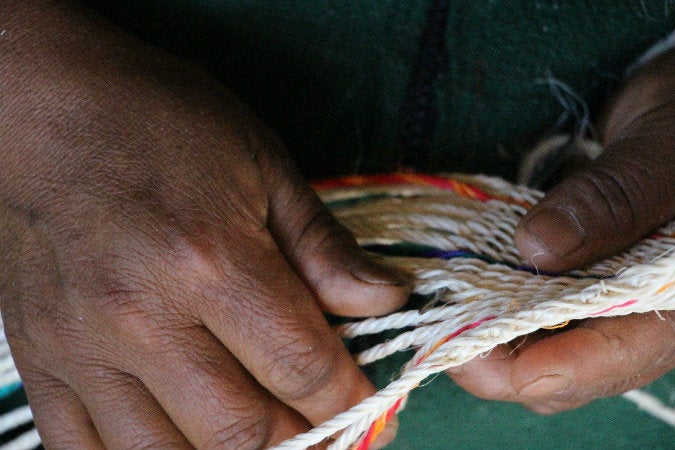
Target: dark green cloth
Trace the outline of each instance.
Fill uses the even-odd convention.
[[[399,414],[400,426],[396,440],[388,446],[387,450],[610,450],[675,450],[675,428],[638,409],[634,404],[619,396],[598,400],[582,408],[550,416],[537,415],[515,404],[477,399],[461,389],[447,377],[441,374],[428,380],[411,393],[406,408]],[[366,367],[367,373],[382,387],[396,376],[406,359],[400,355]],[[665,375],[653,383],[643,388],[671,408],[675,408],[675,371]]]
[[[111,17],[153,42],[200,61],[225,82],[275,128],[295,155],[305,174],[312,178],[339,173],[385,171],[397,161],[401,105],[418,49],[429,1],[407,0],[276,1],[264,0],[91,0],[103,6]],[[597,111],[627,65],[649,46],[675,28],[672,0],[653,0],[541,0],[537,1],[451,0],[447,36],[450,64],[434,86],[440,117],[432,145],[431,170],[479,171],[511,177],[524,149],[554,125],[563,108],[539,78],[551,75],[568,84]]]

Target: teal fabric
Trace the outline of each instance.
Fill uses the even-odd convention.
[[[308,176],[313,178],[340,173],[384,171],[398,160],[397,136],[401,126],[399,113],[430,1],[408,0],[326,0],[322,1],[214,0],[91,0],[110,16],[148,40],[199,61],[231,87],[280,134]],[[593,112],[599,109],[627,65],[646,48],[675,28],[672,0],[567,0],[482,1],[459,0],[450,2],[448,41],[450,67],[435,86],[441,116],[432,147],[432,170],[480,171],[511,177],[524,149],[549,130],[564,109],[546,86],[537,81],[549,74],[564,82],[588,102]]]
[[[587,406],[577,410],[547,417],[535,415],[517,405],[482,401],[459,389],[447,378],[439,377],[432,386],[415,391],[411,397],[408,409],[400,414],[401,423],[399,437],[389,446],[387,450],[473,450],[514,449],[570,450],[575,449],[611,450],[627,449],[672,450],[675,446],[675,433],[672,427],[637,409],[635,405],[620,397],[598,400]],[[669,385],[672,390],[675,377],[670,376],[657,382],[650,390]]]
[[[638,409],[633,403],[619,396],[598,400],[582,408],[550,416],[537,415],[516,404],[482,400],[472,396],[461,389],[443,374],[427,379],[419,388],[411,392],[406,408],[399,415],[400,424],[398,436],[386,450],[491,450],[495,449],[512,450],[635,450],[639,449],[660,450],[671,450],[675,448],[675,428]],[[396,377],[402,365],[410,355],[395,355],[382,362],[374,363],[364,369],[380,388]],[[671,408],[675,408],[675,370],[643,388]]]

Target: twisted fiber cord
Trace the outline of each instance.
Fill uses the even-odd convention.
[[[339,326],[336,331],[347,338],[394,329],[402,330],[398,337],[367,349],[355,357],[359,364],[374,362],[395,352],[413,348],[417,351],[403,369],[399,378],[370,398],[312,430],[280,444],[275,449],[303,449],[339,434],[330,449],[366,450],[393,414],[404,407],[407,394],[430,376],[486,353],[496,346],[544,327],[554,327],[569,320],[675,309],[675,221],[624,253],[587,268],[564,275],[539,273],[536,266],[520,260],[511,239],[519,219],[542,195],[497,179],[479,176],[436,177],[402,174],[372,178],[356,177],[325,183],[320,194],[341,221],[352,230],[362,246],[386,253],[403,255],[384,257],[389,263],[409,272],[414,278],[414,293],[431,297],[431,302],[422,310],[408,311]],[[0,388],[18,380],[4,335],[0,332]],[[625,395],[658,417],[674,418],[674,413],[641,393]],[[34,428],[3,446],[0,450],[32,449],[40,441]],[[24,408],[0,417],[0,422],[16,427],[30,420],[30,411]]]
[[[627,270],[618,278],[604,282],[597,282],[578,293],[566,296],[560,299],[545,301],[535,305],[529,304],[529,308],[495,317],[504,311],[497,307],[482,308],[476,317],[482,317],[482,321],[475,328],[470,328],[439,346],[444,339],[437,336],[417,351],[412,361],[416,362],[425,357],[420,364],[408,364],[400,378],[376,394],[350,410],[314,429],[280,445],[275,449],[303,449],[320,442],[339,431],[345,430],[330,449],[346,449],[364,433],[373,421],[387,412],[395,403],[429,376],[469,361],[499,345],[547,326],[553,326],[563,321],[594,317],[619,315],[656,310],[674,309],[675,305],[675,289],[663,289],[662,280],[674,280],[675,256],[663,257],[650,265],[636,266]],[[387,356],[390,352],[383,352],[372,360]],[[457,324],[449,324],[448,329],[458,329]],[[636,298],[651,300],[642,301]]]
[[[417,178],[406,174],[400,177],[354,177],[334,182],[319,194],[333,209],[336,217],[352,231],[361,245],[379,249],[398,245],[417,246],[416,257],[388,257],[388,262],[411,273],[415,279],[414,294],[435,295],[436,306],[424,311],[409,311],[340,326],[335,331],[348,338],[394,329],[405,329],[398,337],[367,349],[355,357],[359,364],[374,362],[395,352],[415,348],[415,355],[403,369],[399,378],[370,398],[312,430],[280,444],[276,449],[304,449],[340,432],[339,438],[328,448],[366,450],[388,417],[401,408],[407,393],[431,375],[467,362],[499,345],[542,328],[589,317],[612,316],[675,308],[675,240],[672,236],[675,226],[671,224],[638,244],[627,252],[568,275],[542,274],[519,258],[512,239],[518,220],[541,197],[540,193],[487,177]],[[438,258],[443,254],[451,256],[446,259]]]
[[[632,390],[623,394],[623,397],[633,402],[641,409],[651,414],[660,420],[661,420],[675,428],[675,410],[666,406],[657,398],[641,390]]]
[[[0,450],[32,450],[40,446],[41,442],[37,429],[33,428],[14,439],[12,441],[2,445],[0,445]]]

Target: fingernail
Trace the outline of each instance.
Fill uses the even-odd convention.
[[[527,384],[518,391],[518,394],[527,397],[540,397],[550,395],[562,391],[567,388],[572,384],[572,380],[567,376],[555,374],[556,375],[547,375],[536,379],[531,383]]]
[[[366,283],[377,285],[383,285],[404,286],[409,284],[409,277],[405,274],[396,269],[374,261],[369,258],[361,261],[357,266],[350,269],[350,273],[357,279]]]
[[[532,217],[528,219],[525,226],[528,232],[544,247],[552,253],[558,256],[566,256],[582,246],[586,237],[586,232],[572,212],[564,208],[547,208],[537,213]]]

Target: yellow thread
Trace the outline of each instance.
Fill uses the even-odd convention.
[[[551,330],[563,328],[567,326],[570,322],[569,320],[566,321],[556,325],[546,327],[542,327],[542,329]]]
[[[385,414],[376,420],[376,421],[373,428],[373,439],[379,435],[385,427],[387,422],[387,414]]]
[[[669,282],[661,287],[657,292],[657,294],[660,294],[674,285],[675,285],[675,282]]]

